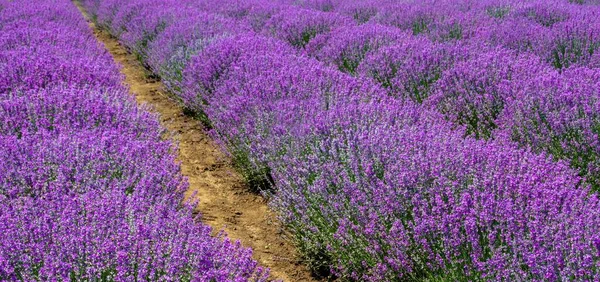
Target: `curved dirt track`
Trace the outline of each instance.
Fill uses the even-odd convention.
[[[134,55],[130,54],[118,41],[106,32],[99,29],[89,19],[79,3],[75,2],[88,21],[98,40],[103,43],[116,62],[123,66],[121,71],[125,76],[125,81],[139,104],[148,104],[151,110],[159,114],[162,125],[170,132],[173,142],[178,145],[178,159],[181,163],[182,171],[189,181],[190,186],[187,196],[195,193],[200,200],[196,210],[201,213],[203,222],[211,226],[216,234],[220,230],[224,230],[230,238],[241,241],[243,245],[253,249],[255,259],[263,266],[270,268],[272,278],[287,281],[315,281],[301,261],[288,235],[277,220],[275,214],[270,211],[264,198],[248,190],[241,177],[234,171],[229,160],[207,134],[199,121],[183,114],[183,109],[168,96],[160,82],[147,78],[147,72],[136,59]]]

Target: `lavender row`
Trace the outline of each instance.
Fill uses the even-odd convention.
[[[512,142],[540,153],[550,154],[557,160],[567,160],[595,189],[599,189],[600,146],[598,146],[600,120],[597,113],[600,106],[597,79],[600,41],[599,26],[596,20],[600,11],[597,3],[557,1],[553,2],[487,1],[476,3],[465,1],[442,1],[396,4],[385,3],[380,1],[352,1],[331,5],[339,14],[348,15],[348,8],[357,13],[364,10],[374,12],[368,22],[359,26],[347,25],[319,34],[305,46],[304,51],[314,57],[349,73],[372,78],[388,89],[390,95],[403,99],[410,99],[442,113],[446,119],[465,128],[465,135],[481,138]],[[546,81],[544,87],[554,88],[551,94],[541,88],[538,77],[553,77],[552,82]],[[452,36],[452,26],[460,30],[460,36]],[[589,78],[581,79],[571,73],[577,73]],[[450,26],[437,20],[453,22]],[[562,95],[559,100],[548,95]],[[319,8],[312,7],[319,13]]]
[[[572,76],[556,74],[576,69],[594,68],[599,54],[596,50],[600,45],[598,24],[595,20],[600,10],[598,3],[558,1],[552,2],[486,1],[479,3],[464,1],[421,2],[400,4],[381,1],[336,1],[276,2],[252,1],[243,3],[226,1],[217,3],[202,2],[194,3],[201,9],[235,20],[260,34],[281,39],[304,53],[351,74],[372,78],[386,88],[392,96],[404,99],[408,98],[444,113],[446,119],[465,127],[465,134],[478,138],[506,140],[541,153],[552,154],[555,159],[567,160],[597,191],[600,186],[598,174],[600,147],[596,145],[598,138],[598,91],[592,80],[575,80]],[[555,88],[567,85],[574,89],[568,103],[559,103],[538,113],[543,116],[559,115],[564,117],[542,122],[547,129],[542,130],[522,124],[537,123],[531,119],[535,114],[523,115],[507,109],[519,107],[526,112],[537,111],[538,98],[530,99],[528,104],[513,105],[523,95],[532,95],[520,93],[532,87],[534,77],[548,75],[557,77]],[[459,27],[461,36],[451,36],[453,27]],[[359,20],[366,15],[356,15],[365,12],[373,14],[366,20]],[[184,95],[188,97],[196,95],[196,91],[188,91]],[[177,57],[179,68],[187,61]],[[573,116],[573,106],[583,113]],[[389,14],[389,10],[402,14]],[[424,29],[418,33],[415,28]]]
[[[566,68],[572,65],[598,67],[600,34],[597,19],[599,11],[599,2],[595,0],[563,0],[541,1],[501,0],[474,1],[458,0],[426,1],[399,1],[364,0],[348,1],[326,0],[324,1],[299,1],[303,7],[316,11],[328,11],[354,18],[357,23],[375,23],[396,27],[411,34],[426,37],[436,42],[453,41],[463,41],[484,42],[538,55],[548,63],[558,68]]]
[[[569,163],[515,147],[513,141],[573,162],[573,155],[559,155],[544,146],[549,137],[555,148],[569,148],[575,141],[592,146],[584,153],[573,146],[569,154],[587,154],[595,143],[560,132],[571,125],[590,126],[573,118],[587,119],[594,111],[583,107],[580,115],[556,115],[554,120],[562,126],[543,126],[567,141],[556,143],[550,134],[529,129],[539,124],[532,111],[558,111],[567,97],[556,99],[555,93],[568,88],[593,90],[594,71],[569,67],[559,72],[537,55],[476,39],[480,30],[470,30],[440,13],[432,26],[427,18],[404,26],[389,24],[385,1],[196,1],[186,2],[137,0],[125,5],[118,1],[86,1],[86,5],[95,15],[97,21],[121,39],[152,71],[161,76],[185,106],[208,117],[214,135],[240,165],[248,180],[274,184],[273,206],[292,231],[314,271],[355,281],[438,280],[524,280],[547,281],[600,279],[599,199],[579,174],[591,175],[574,163],[579,172],[569,167]],[[438,7],[409,3],[394,11],[437,12],[457,3],[450,1]],[[480,9],[491,23],[502,10],[491,10],[484,7]],[[464,137],[464,133],[485,139],[495,137],[494,142]],[[500,137],[502,132],[518,132],[522,135]],[[468,21],[475,29],[483,18]],[[540,88],[549,89],[545,98],[538,94]],[[552,89],[545,85],[563,80]],[[591,130],[586,138],[595,138]]]
[[[268,274],[251,257],[251,251],[228,239],[222,234],[212,237],[210,228],[197,222],[198,218],[192,215],[193,203],[184,202],[183,193],[188,186],[174,157],[174,146],[161,138],[164,133],[156,117],[137,105],[122,82],[122,76],[112,58],[93,36],[86,22],[71,1],[0,1],[0,149],[3,153],[0,171],[0,281],[69,280],[136,281],[140,280],[181,281],[265,281]]]

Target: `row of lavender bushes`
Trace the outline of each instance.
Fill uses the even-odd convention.
[[[251,258],[251,251],[228,239],[222,234],[212,238],[210,228],[198,222],[198,217],[193,215],[193,203],[185,204],[183,196],[187,184],[175,159],[175,148],[161,137],[164,133],[155,115],[138,106],[122,82],[123,78],[112,58],[95,38],[81,14],[71,1],[0,1],[0,164],[0,281],[266,281],[268,273]]]
[[[527,1],[505,0],[471,1],[295,0],[263,1],[172,0],[148,1],[85,0],[85,5],[98,23],[122,41],[153,73],[157,74],[187,109],[202,115],[225,150],[232,155],[249,181],[255,185],[273,184],[272,204],[292,231],[309,264],[318,273],[355,281],[429,280],[434,281],[513,280],[555,281],[600,279],[600,204],[594,191],[598,189],[598,98],[598,23],[594,21],[600,8],[594,1]]]

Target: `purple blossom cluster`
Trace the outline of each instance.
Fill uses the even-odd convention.
[[[417,106],[400,106],[389,103],[338,108],[331,113],[328,125],[318,124],[319,136],[303,136],[304,142],[298,141],[270,163],[276,182],[283,184],[275,203],[300,240],[310,242],[305,245],[314,256],[325,256],[335,268],[333,273],[360,281],[391,281],[407,279],[472,280],[519,280],[554,281],[569,278],[576,280],[593,280],[598,278],[598,252],[591,244],[597,235],[599,200],[579,185],[580,178],[564,163],[555,163],[549,159],[506,146],[464,138],[430,113]]]
[[[156,116],[139,107],[122,82],[122,76],[112,58],[95,38],[81,14],[71,1],[17,1],[0,1],[0,150],[2,154],[0,171],[0,281],[266,281],[268,273],[252,259],[252,251],[231,240],[221,233],[213,237],[211,228],[198,222],[198,216],[193,215],[194,202],[183,201],[187,184],[175,159],[175,147],[163,138],[164,131],[159,124]]]
[[[392,44],[409,36],[398,28],[368,23],[360,26],[352,26],[341,28],[329,33],[322,35],[314,40],[310,45],[306,47],[308,53],[318,59],[324,62],[330,63],[338,67],[342,72],[354,73],[367,54],[376,50],[381,47]]]
[[[243,1],[195,0],[193,5],[186,2],[136,0],[126,4],[116,0],[84,1],[96,20],[131,49],[146,45],[141,60],[174,89],[184,106],[206,118],[216,139],[237,163],[246,179],[271,197],[272,205],[292,232],[308,264],[317,273],[354,281],[438,280],[443,281],[591,281],[600,280],[600,203],[597,194],[599,180],[599,84],[597,36],[599,5],[593,1],[448,0],[434,1],[315,0]],[[155,6],[162,10],[146,17],[148,22],[125,25],[129,33],[150,34],[145,44],[131,43],[114,22],[114,14],[142,13],[134,7]],[[162,64],[168,70],[157,70],[152,62],[177,60],[176,65]],[[169,20],[157,30],[152,22],[154,17]],[[192,52],[185,55],[170,47],[179,44]],[[166,47],[162,53],[150,53],[154,46]],[[184,12],[192,7],[197,13]]]
[[[237,63],[258,54],[294,54],[295,50],[290,46],[281,41],[271,38],[260,36],[254,33],[242,33],[234,36],[219,38],[209,45],[196,56],[192,57],[189,62],[184,68],[183,79],[182,83],[184,87],[181,92],[180,97],[187,108],[199,112],[204,111],[209,99],[217,89],[235,68]]]
[[[572,68],[562,73],[554,72],[539,76],[526,83],[514,84],[510,86],[511,97],[498,120],[499,129],[497,135],[499,140],[510,140],[539,152],[546,152],[551,154],[557,159],[564,159],[569,161],[573,167],[579,170],[581,175],[586,177],[596,190],[600,189],[600,70],[584,68]]]
[[[449,120],[455,123],[466,127],[466,134],[473,135],[478,138],[488,138],[497,127],[496,121],[505,106],[506,100],[510,98],[511,91],[506,90],[507,85],[514,81],[520,82],[541,75],[550,70],[541,63],[539,57],[526,55],[518,55],[511,51],[502,48],[494,49],[487,52],[481,52],[466,60],[457,63],[445,71],[441,77],[435,84],[429,98],[423,104],[435,108]]]
[[[453,66],[454,62],[465,60],[471,51],[461,46],[452,44],[435,44],[426,38],[420,37],[410,37],[393,44],[368,53],[364,60],[360,63],[357,72],[376,81],[386,88],[392,96],[404,99],[410,99],[416,102],[421,103],[430,96],[435,84],[442,76],[443,72]]]
[[[330,13],[312,10],[308,10],[294,7],[280,11],[271,17],[264,28],[275,37],[287,41],[290,45],[301,48],[305,47],[313,38],[320,34],[328,33],[333,29],[343,26],[353,24],[352,19],[336,13]]]

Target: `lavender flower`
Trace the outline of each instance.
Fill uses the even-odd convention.
[[[498,138],[511,140],[521,145],[532,148],[536,151],[552,154],[555,158],[568,160],[592,185],[597,190],[600,186],[599,178],[600,166],[599,150],[600,118],[599,114],[600,106],[600,72],[584,68],[566,70],[562,75],[556,72],[537,77],[528,83],[512,85],[513,97],[507,104],[506,110],[502,113],[498,123],[499,127]]]
[[[137,106],[122,82],[122,76],[113,60],[95,39],[80,13],[71,1],[39,1],[35,3],[19,0],[1,3],[0,70],[0,147],[3,154],[0,172],[0,281],[108,280],[113,281],[151,280],[156,281],[265,281],[269,274],[253,260],[251,251],[227,239],[223,233],[213,238],[210,228],[198,222],[193,213],[194,202],[184,202],[183,193],[188,187],[176,161],[172,144],[162,139],[163,129],[154,115]],[[111,12],[109,24],[122,22],[130,16],[118,18],[117,4],[101,9],[102,3],[92,2],[89,7]]]
[[[382,85],[389,89],[391,95],[403,98],[409,98],[419,103],[423,102],[430,94],[432,88],[435,83],[442,75],[443,71],[451,67],[455,61],[458,61],[468,56],[469,49],[454,45],[446,44],[439,44],[433,43],[427,39],[422,38],[408,38],[390,46],[383,47],[374,52],[371,52],[360,65],[357,72],[366,76],[373,78]]]
[[[512,52],[501,49],[495,49],[475,56],[469,60],[455,64],[454,67],[444,72],[441,79],[437,81],[431,97],[426,101],[426,105],[436,109],[445,115],[447,119],[455,123],[466,126],[466,135],[472,135],[478,138],[488,138],[497,126],[496,121],[512,92],[505,90],[505,83],[511,81],[526,81],[536,75],[542,75],[548,69],[534,56],[516,55]]]
[[[354,73],[359,64],[365,57],[367,53],[372,52],[383,46],[392,45],[398,41],[407,37],[407,34],[396,28],[373,24],[366,24],[355,27],[345,27],[332,31],[330,34],[322,35],[313,42],[307,46],[308,52],[319,60],[330,63],[338,67],[342,71],[350,73]]]
[[[286,54],[291,54],[296,53],[294,49],[288,45],[280,41],[255,35],[252,32],[248,34],[242,34],[229,38],[223,38],[206,47],[203,51],[196,56],[192,57],[189,63],[184,70],[184,90],[180,96],[185,106],[194,111],[202,112],[208,98],[215,90],[222,81],[226,79],[234,64],[239,60],[259,54],[272,52]]]
[[[212,134],[237,163],[249,182],[269,185],[272,204],[294,236],[309,265],[314,271],[352,281],[388,281],[421,280],[594,281],[600,279],[599,200],[593,189],[597,189],[597,72],[593,69],[600,60],[596,38],[598,7],[591,1],[515,1],[511,0],[381,1],[360,0],[272,1],[205,0],[188,2],[134,0],[130,3],[91,0],[86,2],[98,20],[130,48],[151,54],[141,60],[173,70],[183,69],[183,81],[175,93],[189,109],[204,113],[212,126]],[[196,21],[194,15],[182,11],[188,8],[208,19],[201,31],[188,32],[185,27]],[[174,72],[150,68],[168,82],[180,79]],[[143,40],[127,40],[127,22],[133,19],[130,33]],[[251,27],[256,33],[239,33],[239,26]],[[165,27],[157,30],[156,19],[164,19]],[[351,16],[359,25],[346,21]],[[135,169],[123,166],[129,174]]]
[[[295,47],[302,48],[309,43],[311,39],[320,34],[329,32],[333,29],[343,26],[347,26],[352,25],[352,21],[345,17],[335,14],[317,11],[308,10],[296,8],[290,8],[281,11],[275,15],[266,23],[265,30],[274,36],[288,42]]]

